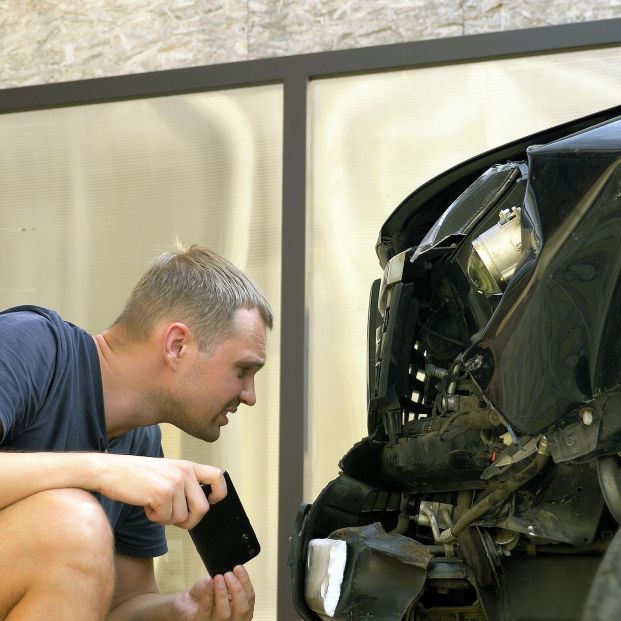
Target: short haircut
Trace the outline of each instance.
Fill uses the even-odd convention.
[[[196,336],[200,350],[209,351],[222,339],[233,335],[235,313],[241,309],[256,309],[269,329],[273,327],[273,316],[270,306],[263,293],[243,272],[229,261],[207,248],[197,245],[185,248],[178,242],[176,250],[164,252],[152,261],[149,268],[132,291],[123,311],[113,325],[121,327],[130,339],[147,340],[156,325],[165,320],[185,322]]]

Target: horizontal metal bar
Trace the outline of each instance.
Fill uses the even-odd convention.
[[[597,21],[437,39],[345,50],[228,63],[57,83],[37,85],[0,90],[0,113],[103,102],[280,82],[293,77],[313,79],[338,75],[362,73],[525,55],[617,45],[621,45],[621,18]]]

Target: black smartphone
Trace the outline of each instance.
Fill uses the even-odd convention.
[[[232,570],[235,566],[244,564],[259,554],[260,550],[260,545],[241,502],[228,473],[224,471],[227,488],[227,496],[217,503],[211,504],[209,510],[198,524],[188,532],[207,570],[212,577]],[[207,484],[201,484],[206,496],[211,493],[211,486]]]

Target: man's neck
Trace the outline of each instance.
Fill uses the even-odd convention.
[[[153,413],[146,405],[146,380],[155,371],[152,367],[153,362],[149,357],[149,348],[147,343],[129,343],[120,338],[114,327],[94,337],[98,353],[101,371],[104,400],[104,410],[108,439],[115,438],[135,428],[149,425],[159,421],[150,419]]]

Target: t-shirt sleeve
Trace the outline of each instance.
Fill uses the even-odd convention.
[[[114,529],[116,552],[129,556],[143,558],[161,556],[168,551],[164,527],[147,519],[143,506],[136,506],[124,505],[121,513]],[[163,457],[163,451],[161,445],[161,432],[158,426],[135,429],[133,436],[129,454],[155,457]]]
[[[115,551],[126,556],[149,558],[160,556],[166,553],[168,549],[166,540],[164,526],[148,520],[143,507],[125,505],[119,519],[119,522],[115,531]]]
[[[10,439],[15,430],[29,426],[45,398],[54,372],[57,357],[58,343],[53,327],[44,317],[32,312],[20,311],[0,314],[0,422],[2,426],[0,437],[0,446]]]

